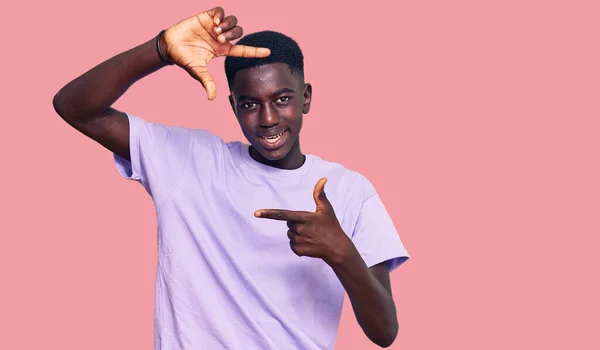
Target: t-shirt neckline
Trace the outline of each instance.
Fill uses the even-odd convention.
[[[267,174],[271,176],[284,177],[290,178],[291,177],[300,177],[304,175],[309,171],[312,166],[313,162],[313,156],[309,154],[305,154],[305,162],[299,168],[293,169],[282,169],[273,167],[259,162],[253,159],[250,154],[250,145],[242,143],[240,148],[241,156],[245,164],[257,171]]]

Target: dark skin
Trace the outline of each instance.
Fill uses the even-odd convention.
[[[296,255],[321,259],[333,269],[349,296],[357,321],[369,339],[383,347],[391,346],[397,336],[398,328],[395,305],[392,296],[388,266],[384,263],[368,268],[352,242],[341,228],[324,190],[326,179],[322,179],[315,185],[314,196],[316,207],[315,212],[302,212],[274,209],[260,209],[255,214],[257,218],[287,221],[291,249]],[[236,75],[229,99],[245,136],[251,144],[251,155],[257,162],[283,169],[296,169],[304,163],[305,157],[300,148],[300,135],[303,114],[309,113],[313,88],[300,76],[291,72],[286,64],[277,63],[240,71]],[[53,99],[54,110],[69,124],[113,153],[130,160],[129,137],[129,124],[126,114],[111,107],[135,82],[166,66],[157,53],[155,37],[98,65],[64,86]],[[211,59],[222,56],[251,57],[266,57],[271,52],[267,49],[230,44],[243,35],[234,16],[225,16],[222,8],[215,8],[184,20],[167,29],[160,44],[168,59],[186,71],[205,88],[209,100],[216,98],[216,86],[206,66]],[[275,149],[263,147],[259,136],[271,136],[285,131],[285,141]]]
[[[398,328],[395,305],[392,297],[388,265],[380,264],[368,268],[355,246],[342,229],[337,218],[334,210],[325,193],[324,189],[327,179],[322,177],[317,183],[313,192],[316,208],[314,212],[296,211],[277,209],[263,209],[255,211],[255,216],[259,218],[286,221],[288,228],[287,235],[290,241],[290,248],[297,255],[321,259],[331,267],[347,292],[357,320],[359,324],[369,339],[380,346],[385,347],[390,346],[397,336]]]
[[[250,155],[257,161],[280,169],[296,169],[304,163],[305,156],[301,153],[299,135],[302,125],[302,116],[309,112],[312,93],[312,88],[310,84],[305,84],[302,77],[292,73],[287,65],[283,63],[275,63],[249,69],[241,70],[236,74],[229,98],[231,105],[246,139],[251,143]],[[265,148],[259,140],[259,136],[266,136],[275,135],[286,131],[285,141],[282,146],[274,150]]]
[[[395,339],[398,329],[395,305],[392,297],[388,265],[384,263],[368,268],[351,241],[341,228],[331,205],[325,195],[324,188],[326,179],[322,179],[316,185],[314,195],[316,206],[316,213],[311,213],[283,210],[257,210],[255,215],[260,218],[286,221],[289,229],[287,233],[292,251],[297,255],[322,259],[333,269],[347,292],[359,324],[370,339],[379,346],[389,346]],[[236,74],[229,99],[244,134],[251,144],[251,157],[259,162],[282,169],[296,169],[302,165],[305,158],[300,148],[300,134],[303,116],[309,112],[312,94],[312,86],[304,81],[303,77],[292,72],[286,64],[276,63],[240,71]],[[275,135],[287,130],[288,134],[283,145],[275,150],[265,149],[258,139],[260,135]]]

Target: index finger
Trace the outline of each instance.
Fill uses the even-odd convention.
[[[229,51],[228,56],[248,58],[262,58],[266,57],[270,55],[270,49],[266,48],[249,46],[245,45],[232,45]]]
[[[255,212],[255,216],[261,218],[273,219],[275,220],[286,221],[303,222],[308,221],[310,215],[315,213],[300,211],[296,211],[277,209],[262,209]]]

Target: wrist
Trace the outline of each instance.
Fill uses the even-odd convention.
[[[358,251],[351,240],[344,234],[347,239],[342,240],[342,243],[335,246],[335,248],[330,255],[325,261],[329,265],[334,269],[340,268],[352,263],[357,257],[361,257]]]
[[[174,64],[171,60],[169,56],[168,57],[167,43],[165,39],[165,30],[162,30],[157,36],[157,50],[162,62],[166,64],[167,65],[172,65]]]

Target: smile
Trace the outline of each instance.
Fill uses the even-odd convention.
[[[280,147],[285,141],[287,134],[288,129],[278,134],[271,136],[260,136],[259,134],[259,139],[263,147],[267,149],[275,149]]]
[[[267,142],[272,143],[276,143],[279,139],[285,132],[285,131],[273,136],[259,136],[262,138],[266,140]]]

